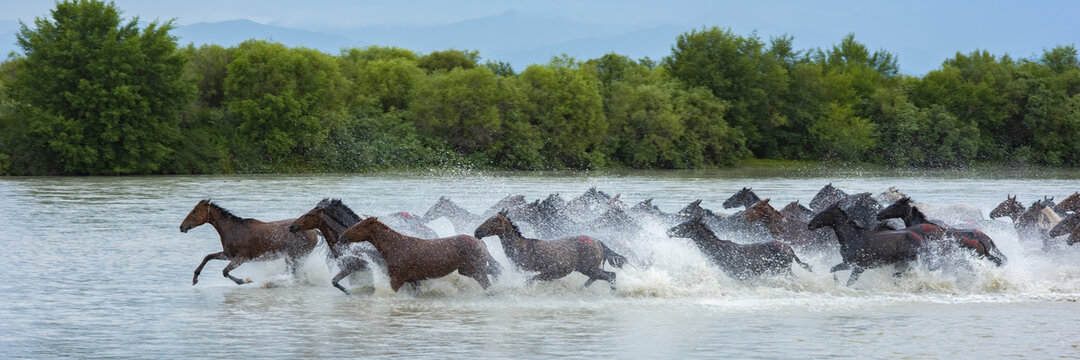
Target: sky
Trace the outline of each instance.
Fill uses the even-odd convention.
[[[379,25],[419,27],[451,23],[514,11],[532,16],[556,17],[583,23],[626,25],[639,28],[666,25],[691,27],[720,26],[744,35],[755,32],[764,39],[785,34],[793,36],[798,49],[825,47],[838,43],[845,34],[852,33],[872,50],[885,49],[897,55],[903,73],[921,75],[940,66],[942,61],[959,53],[982,49],[998,55],[1008,54],[1014,57],[1038,57],[1044,50],[1060,45],[1074,45],[1080,38],[1080,1],[903,1],[725,1],[685,0],[652,1],[628,0],[575,1],[567,0],[525,1],[521,0],[442,1],[430,0],[396,1],[379,0],[373,1],[193,0],[181,1],[115,0],[126,16],[138,16],[143,20],[176,20],[179,25],[240,19],[246,19],[261,23],[304,30],[321,31]],[[19,20],[29,23],[36,17],[47,15],[55,2],[36,0],[0,0],[0,34]],[[534,29],[542,34],[546,29]]]

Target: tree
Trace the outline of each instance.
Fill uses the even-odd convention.
[[[441,51],[435,51],[421,57],[418,61],[418,65],[429,72],[444,71],[449,71],[456,68],[471,69],[478,66],[479,58],[479,54],[476,50],[470,51],[465,51],[452,49]]]
[[[337,60],[328,55],[308,48],[288,48],[279,43],[250,40],[238,46],[233,61],[228,64],[228,75],[225,80],[225,102],[237,119],[237,129],[241,142],[265,160],[273,160],[285,157],[302,158],[303,152],[322,139],[323,135],[340,124],[344,116],[344,90],[347,86],[346,79],[341,75]]]
[[[47,171],[74,174],[116,174],[149,173],[159,170],[171,152],[169,144],[175,140],[178,111],[185,103],[193,88],[181,79],[185,58],[177,51],[176,38],[168,33],[173,28],[172,21],[164,23],[153,22],[140,30],[137,17],[124,23],[115,4],[93,0],[61,1],[50,14],[51,18],[36,18],[33,29],[24,23],[15,37],[26,58],[20,63],[15,81],[10,86],[10,96],[23,105],[29,124],[27,137],[45,151],[37,160],[53,165]]]
[[[589,73],[583,70],[575,60],[564,56],[552,60],[548,65],[531,65],[518,77],[528,95],[528,108],[525,113],[529,123],[536,127],[546,140],[541,152],[553,167],[587,168],[604,165],[605,155],[601,148],[604,135],[609,127],[603,112],[603,99],[600,93],[599,82]]]

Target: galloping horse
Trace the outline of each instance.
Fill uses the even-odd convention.
[[[209,260],[226,260],[230,261],[222,271],[223,275],[238,284],[251,283],[250,279],[240,279],[230,275],[231,271],[247,261],[273,260],[284,256],[288,270],[295,273],[295,259],[310,252],[318,242],[318,234],[314,231],[306,231],[292,234],[287,227],[296,219],[289,219],[270,222],[241,218],[206,199],[197,203],[180,225],[180,231],[184,233],[193,228],[209,222],[219,234],[223,251],[206,255],[194,272],[192,285],[196,284],[203,268]]]
[[[465,229],[472,229],[483,220],[482,216],[474,214],[452,202],[449,198],[444,197],[440,197],[437,202],[433,205],[424,213],[423,218],[425,222],[429,222],[441,217],[445,217],[451,222],[455,232],[461,232]]]
[[[776,240],[762,243],[746,244],[740,244],[718,238],[702,221],[702,217],[696,217],[666,230],[669,237],[678,237],[691,239],[705,255],[718,264],[725,273],[734,278],[742,280],[767,273],[786,273],[792,276],[791,267],[793,263],[797,263],[808,271],[812,271],[811,267],[799,259],[791,247]]]
[[[726,209],[738,207],[742,207],[747,208],[761,200],[752,190],[750,187],[744,187],[733,195],[723,202],[722,206]]]
[[[400,234],[373,217],[369,217],[352,226],[342,234],[339,240],[344,243],[357,242],[371,242],[386,261],[391,287],[395,292],[406,283],[445,276],[456,270],[462,275],[473,278],[486,290],[490,285],[488,274],[497,275],[499,264],[492,259],[485,244],[473,236],[463,235],[433,239],[421,239]]]
[[[925,239],[916,233],[907,230],[885,231],[873,231],[856,219],[850,217],[837,201],[820,212],[808,223],[808,228],[815,229],[826,227],[832,228],[835,232],[841,248],[842,263],[834,266],[829,272],[835,272],[851,268],[852,272],[847,282],[848,287],[853,285],[865,269],[892,264],[906,264],[916,259],[927,247]]]
[[[834,187],[829,183],[820,190],[819,191],[810,202],[810,208],[816,212],[820,212],[832,204],[848,196],[848,194]]]
[[[807,222],[814,216],[814,212],[808,208],[800,204],[798,200],[796,200],[786,205],[779,211],[786,216],[792,218],[796,219],[803,222]]]
[[[975,229],[955,229],[946,227],[930,221],[912,202],[909,197],[903,197],[879,212],[877,216],[878,221],[893,218],[899,218],[903,220],[907,230],[913,231],[926,238],[941,239],[945,237],[949,237],[955,240],[957,245],[969,249],[1000,266],[1008,259],[997,247],[991,238],[983,232]]]
[[[566,276],[575,270],[589,278],[583,286],[588,287],[598,279],[608,281],[613,290],[615,286],[616,273],[603,270],[603,264],[607,262],[620,269],[627,259],[616,253],[600,241],[586,236],[576,236],[543,241],[523,237],[518,228],[507,216],[505,210],[488,219],[475,230],[474,236],[481,239],[488,236],[498,236],[505,252],[510,260],[522,270],[540,272],[528,280],[529,285],[538,280],[555,280]]]
[[[766,198],[755,203],[739,213],[744,220],[751,223],[759,223],[763,225],[775,239],[780,241],[788,245],[802,247],[808,246],[823,247],[825,240],[818,238],[815,234],[807,228],[806,223],[799,220],[787,217],[772,207],[769,203],[770,199]]]
[[[1059,214],[1077,213],[1080,212],[1080,192],[1076,192],[1053,206],[1053,210]]]
[[[339,242],[340,234],[353,225],[361,221],[361,217],[351,210],[338,199],[323,199],[312,209],[293,222],[289,227],[289,231],[294,232],[312,229],[318,229],[326,240],[331,256],[339,262],[339,273],[334,276],[331,284],[346,294],[350,294],[348,290],[338,282],[354,272],[369,269],[366,257],[384,266],[386,262],[372,244],[366,243],[355,244],[351,246]]]

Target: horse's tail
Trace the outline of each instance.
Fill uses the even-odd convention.
[[[488,274],[492,275],[492,276],[497,278],[502,272],[502,268],[501,264],[497,261],[489,254],[488,256],[487,263],[488,265],[486,269]]]
[[[618,268],[622,268],[627,262],[627,258],[615,252],[608,247],[602,241],[597,241],[601,245],[603,250],[603,254],[602,263],[606,262]]]
[[[793,261],[809,272],[813,272],[811,265],[808,264],[800,260],[797,255],[792,254]]]

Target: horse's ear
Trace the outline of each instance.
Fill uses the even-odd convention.
[[[692,206],[699,206],[702,201],[702,199],[698,199],[690,204]]]
[[[508,209],[504,208],[498,213],[500,215],[507,216],[508,212]]]
[[[767,205],[771,199],[772,198],[767,198],[763,200],[761,200],[762,203]]]

